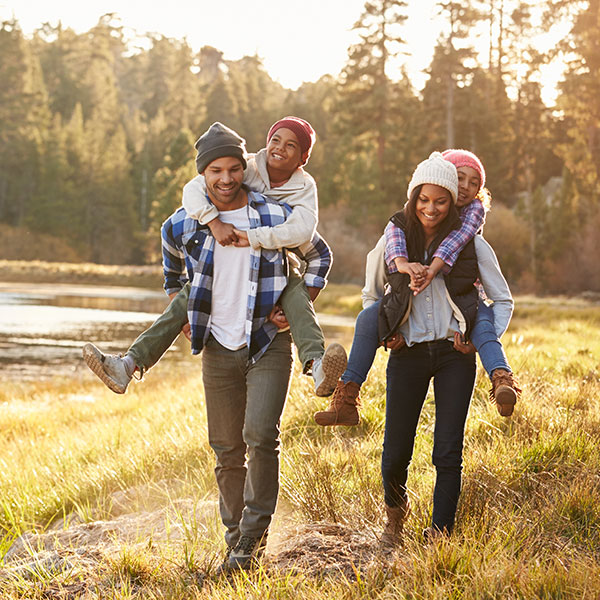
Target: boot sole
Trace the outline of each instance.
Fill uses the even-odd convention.
[[[127,387],[120,384],[109,376],[105,371],[102,359],[103,355],[93,344],[88,343],[84,345],[82,352],[83,358],[90,370],[113,392],[119,394],[124,394],[127,388]]]
[[[315,389],[315,394],[320,397],[330,396],[334,391],[338,381],[345,370],[347,365],[347,357],[345,349],[339,343],[332,343],[327,348],[323,356],[322,368],[325,376],[323,382]]]
[[[517,399],[517,395],[514,389],[508,386],[499,386],[495,395],[497,407],[500,415],[504,417],[507,417],[512,415],[514,411],[514,407]]]
[[[360,417],[361,416],[357,415],[356,419],[351,420],[339,421],[337,420],[333,421],[329,421],[331,413],[325,412],[318,412],[314,414],[314,419],[317,424],[321,426],[351,426],[358,425],[360,421]],[[320,417],[324,414],[324,418]]]

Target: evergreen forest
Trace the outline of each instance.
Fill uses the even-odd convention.
[[[417,90],[398,58],[411,53],[402,35],[411,24],[401,0],[368,0],[355,28],[359,34],[342,71],[290,91],[271,78],[258,55],[228,61],[217,47],[204,46],[196,53],[186,41],[149,33],[131,40],[116,14],[103,15],[92,29],[81,34],[61,25],[44,24],[31,35],[25,35],[15,19],[0,24],[0,259],[32,259],[109,264],[152,264],[160,261],[160,225],[180,205],[182,185],[196,175],[194,141],[213,121],[222,121],[245,137],[250,152],[263,148],[269,125],[286,114],[308,119],[317,133],[317,142],[307,168],[319,184],[320,228],[335,252],[334,280],[361,282],[365,255],[379,237],[389,216],[403,205],[411,172],[432,151],[452,147],[471,149],[482,158],[493,203],[483,231],[496,251],[511,288],[520,292],[557,293],[600,292],[600,0],[518,0],[508,9],[500,0],[442,0],[436,8],[446,25],[437,40],[424,87]],[[565,67],[553,107],[541,100],[545,66],[559,60]],[[568,32],[546,53],[531,43],[535,36],[567,22]],[[484,61],[472,45],[474,32],[489,31],[489,51]]]

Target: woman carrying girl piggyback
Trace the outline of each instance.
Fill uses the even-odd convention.
[[[383,546],[392,548],[401,543],[403,526],[410,512],[407,480],[418,422],[431,380],[434,384],[435,420],[432,460],[436,471],[431,524],[423,533],[427,540],[452,532],[461,488],[462,458],[464,431],[475,379],[476,367],[474,354],[457,349],[457,338],[468,340],[477,319],[480,292],[474,284],[479,280],[487,295],[496,301],[495,325],[502,331],[508,326],[513,305],[511,296],[492,249],[479,234],[468,241],[457,255],[451,271],[447,275],[437,274],[419,294],[413,294],[419,286],[419,278],[401,271],[388,274],[389,287],[381,302],[380,311],[382,339],[403,340],[391,351],[386,373],[386,412],[382,464],[382,474],[387,522],[381,540]],[[461,226],[457,210],[458,188],[457,168],[436,152],[417,166],[408,188],[409,200],[404,209],[392,217],[392,223],[403,231],[408,263],[429,265],[446,236]]]
[[[458,189],[456,205],[460,219],[456,228],[450,230],[428,261],[408,259],[405,231],[392,218],[377,245],[367,258],[366,281],[363,291],[363,310],[357,317],[354,338],[346,370],[337,386],[328,409],[315,414],[315,420],[322,425],[353,425],[358,423],[359,390],[371,367],[378,347],[383,342],[389,349],[396,349],[406,344],[403,336],[389,326],[386,331],[380,331],[380,303],[389,276],[395,273],[404,273],[410,277],[410,286],[415,297],[423,291],[441,271],[446,277],[454,266],[459,254],[482,228],[491,198],[485,186],[486,177],[484,167],[476,155],[466,150],[450,149],[440,155],[457,169]],[[483,296],[469,339],[457,331],[454,342],[455,349],[464,353],[479,352],[481,361],[492,382],[491,396],[502,416],[511,416],[520,390],[516,385],[500,340],[510,318],[511,308],[506,321],[504,313],[507,309],[503,301],[506,294],[510,298],[509,289],[505,284],[503,289],[487,293],[487,297]]]

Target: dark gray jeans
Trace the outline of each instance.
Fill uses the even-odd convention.
[[[292,363],[290,332],[278,333],[262,357],[253,366],[248,366],[248,348],[235,351],[227,350],[211,336],[202,352],[202,369],[207,411],[209,442],[216,455],[215,473],[219,489],[219,504],[221,519],[227,529],[225,540],[229,546],[235,546],[241,534],[258,538],[267,530],[276,507],[279,488],[279,424],[287,393]]]

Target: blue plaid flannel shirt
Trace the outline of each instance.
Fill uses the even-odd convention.
[[[180,208],[164,222],[161,230],[162,240],[163,268],[165,282],[164,287],[167,294],[179,291],[188,280],[192,282],[188,304],[188,317],[191,327],[192,353],[197,354],[201,352],[210,334],[210,320],[215,240],[207,226],[188,216],[184,209]],[[288,263],[285,249],[274,250],[250,248],[250,284],[246,315],[246,339],[249,350],[249,361],[252,365],[262,356],[279,330],[267,318],[287,284]],[[307,263],[304,278],[307,286],[323,288],[332,263],[332,254],[324,239],[316,233],[310,242],[291,250]],[[248,208],[250,228],[265,226],[271,227],[285,222],[292,210],[287,204],[275,202],[258,193],[248,191]]]

